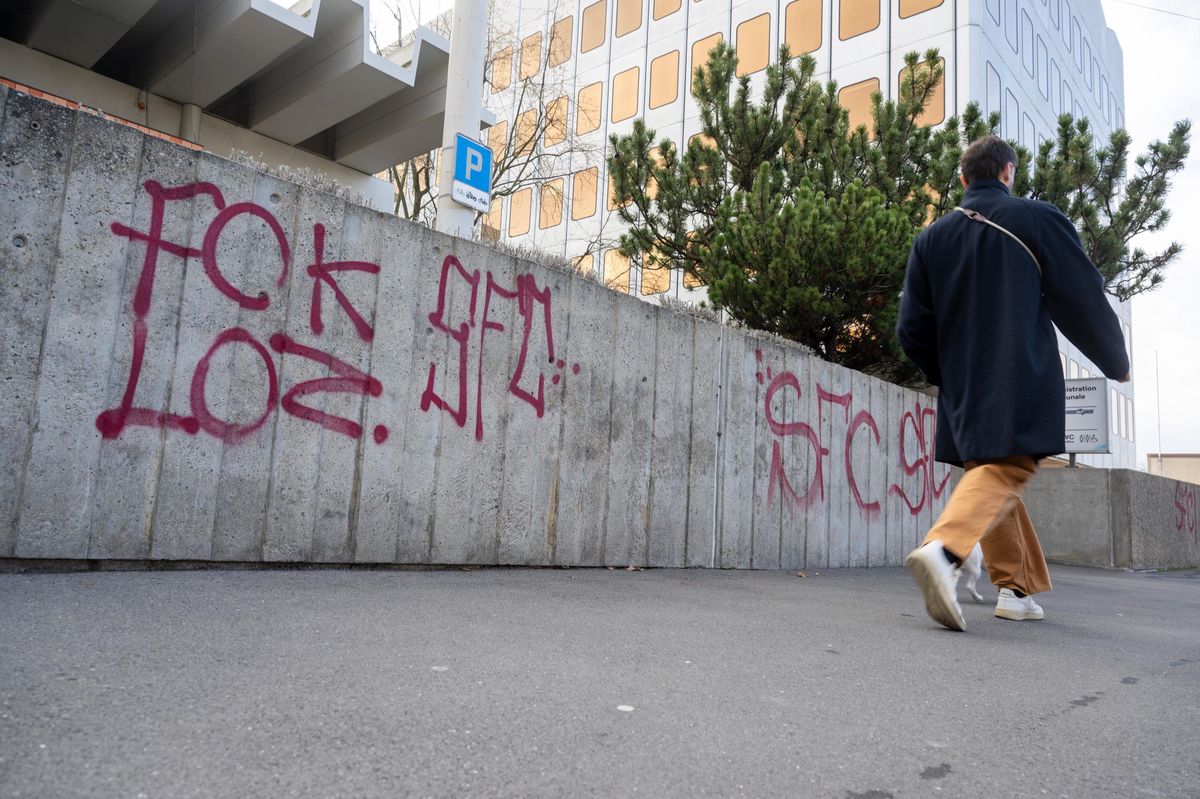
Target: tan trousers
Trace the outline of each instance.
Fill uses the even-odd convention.
[[[925,543],[939,539],[950,553],[961,559],[968,555],[977,542],[981,545],[991,581],[999,588],[1013,588],[1029,595],[1051,590],[1051,583],[1043,552],[1035,530],[1020,496],[1024,487],[1037,471],[1037,460],[1028,456],[1014,456],[993,461],[970,461],[965,464],[966,472],[954,490],[944,510],[925,538]]]

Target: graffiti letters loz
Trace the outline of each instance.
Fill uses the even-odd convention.
[[[1197,499],[1197,487],[1177,481],[1174,502],[1176,513],[1175,525],[1179,532],[1191,532],[1195,538],[1198,534]]]
[[[822,429],[826,409],[838,408],[847,429],[841,442],[840,455],[850,493],[858,509],[867,519],[876,519],[882,511],[881,499],[865,500],[854,468],[853,453],[863,430],[878,449],[882,443],[878,423],[867,409],[854,410],[852,392],[833,393],[819,384],[815,385],[818,429],[803,421],[784,422],[777,418],[774,406],[777,393],[789,389],[797,402],[803,396],[800,381],[793,372],[774,373],[769,367],[756,374],[758,382],[766,385],[764,408],[769,429],[776,438],[773,442],[768,487],[768,502],[773,504],[778,496],[794,508],[803,509],[825,499],[826,472],[825,463],[831,452],[818,431]],[[949,470],[938,479],[932,454],[935,410],[917,404],[901,417],[898,446],[900,464],[906,477],[919,476],[922,494],[914,500],[900,484],[891,484],[887,494],[900,497],[911,515],[917,515],[943,495],[950,476]],[[799,436],[811,450],[813,467],[811,480],[802,493],[794,487],[785,468],[782,443],[789,436]],[[916,452],[911,454],[909,432],[914,433]],[[761,365],[763,358],[760,350],[755,354]]]
[[[261,311],[269,307],[271,299],[265,290],[250,295],[231,283],[220,268],[217,255],[221,234],[232,221],[243,216],[255,217],[266,226],[278,250],[279,264],[275,287],[285,286],[292,260],[291,248],[280,223],[268,209],[248,201],[228,205],[217,186],[202,182],[167,188],[152,179],[142,186],[151,198],[150,224],[147,231],[138,231],[116,221],[110,226],[114,234],[146,245],[143,264],[132,302],[134,321],[130,370],[120,405],[100,413],[95,422],[104,439],[118,438],[128,426],[175,429],[195,436],[200,430],[229,444],[239,443],[262,427],[280,403],[286,413],[355,439],[363,435],[359,423],[309,407],[298,400],[318,393],[346,393],[377,397],[383,393],[380,382],[330,354],[302,344],[280,331],[269,338],[270,350],[244,327],[233,327],[220,332],[195,366],[190,386],[190,416],[134,406],[134,399],[146,356],[147,324],[156,273],[162,253],[182,259],[200,258],[204,273],[218,293],[248,311]],[[212,359],[224,346],[249,346],[263,361],[267,393],[265,408],[255,420],[240,424],[218,418],[205,403],[205,387]],[[310,326],[313,336],[321,336],[324,330],[321,301],[323,287],[328,287],[363,342],[370,342],[375,332],[354,307],[337,282],[336,273],[352,270],[378,275],[380,266],[365,261],[324,261],[325,227],[317,223],[313,229],[315,261],[305,272],[313,281]],[[200,250],[163,239],[164,219],[169,203],[197,200],[202,197],[211,202],[217,213],[207,227]],[[308,359],[327,367],[336,376],[299,382],[281,396],[276,368],[271,351]],[[386,427],[378,424],[373,431],[375,443],[383,443],[389,434]]]
[[[522,328],[520,349],[507,387],[510,394],[533,408],[538,418],[543,417],[545,410],[545,374],[537,369],[536,385],[532,384],[534,367],[530,362],[530,345],[535,333],[545,338],[545,363],[554,365],[559,372],[552,375],[551,382],[557,386],[567,365],[563,358],[556,358],[551,317],[551,292],[548,287],[539,289],[532,274],[517,275],[515,288],[503,287],[489,271],[484,277],[478,270],[469,271],[452,254],[443,260],[436,309],[427,316],[434,328],[446,334],[457,351],[452,357],[453,368],[447,365],[442,368],[445,382],[457,385],[455,399],[448,399],[434,390],[439,365],[430,363],[427,383],[420,402],[421,409],[426,412],[432,407],[445,411],[459,428],[467,424],[469,398],[468,361],[471,331],[476,328],[479,291],[482,282],[484,290],[475,385],[475,439],[484,440],[484,428],[482,408],[484,376],[484,348],[489,331],[504,332],[506,327],[493,313],[493,301],[515,301]],[[453,285],[470,290],[464,319],[448,319],[448,293]],[[572,374],[580,373],[580,364],[571,364]],[[448,375],[455,371],[458,375],[456,381]]]

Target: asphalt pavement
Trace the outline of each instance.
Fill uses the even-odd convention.
[[[991,604],[964,603],[967,633],[949,632],[928,621],[908,572],[898,569],[779,572],[498,569],[421,571],[291,570],[0,574],[0,797],[156,797],[767,796],[881,799],[888,797],[1200,797],[1200,574],[1135,574],[1055,567],[1055,591],[1039,597],[1048,617],[1039,623],[993,619]]]

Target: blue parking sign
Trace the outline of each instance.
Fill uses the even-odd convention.
[[[452,186],[452,198],[458,203],[482,212],[487,212],[490,208],[490,190],[492,159],[491,150],[482,144],[462,134],[457,134],[455,144],[455,168]]]

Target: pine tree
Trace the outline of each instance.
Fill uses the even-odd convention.
[[[702,130],[680,153],[669,139],[655,143],[655,133],[638,120],[629,136],[612,136],[609,163],[620,217],[630,226],[621,239],[621,253],[636,258],[645,270],[679,268],[708,286],[708,301],[743,323],[799,341],[825,359],[902,383],[918,383],[921,375],[901,353],[893,333],[908,250],[920,228],[956,207],[962,195],[957,162],[966,143],[1000,128],[998,113],[985,118],[974,103],[936,129],[921,119],[944,73],[937,50],[907,54],[898,100],[872,99],[872,126],[851,129],[847,111],[838,104],[836,83],[814,81],[815,61],[807,56],[793,60],[784,46],[759,91],[752,91],[749,76],[737,77],[735,51],[721,43],[697,71],[692,89],[700,110]],[[1138,175],[1124,182],[1129,136],[1118,130],[1107,148],[1094,150],[1086,122],[1062,118],[1057,142],[1043,143],[1031,178],[1032,155],[1021,147],[1014,193],[1055,202],[1072,218],[1112,292],[1123,299],[1160,283],[1164,269],[1181,251],[1177,244],[1154,256],[1129,247],[1130,240],[1141,232],[1160,229],[1170,217],[1164,206],[1171,177],[1181,168],[1188,151],[1188,122],[1179,123],[1166,143],[1157,142],[1137,161]]]
[[[1135,175],[1127,179],[1130,136],[1122,129],[1111,134],[1106,147],[1095,148],[1088,120],[1059,117],[1057,139],[1041,143],[1028,196],[1056,204],[1075,223],[1089,257],[1103,275],[1108,291],[1123,300],[1159,286],[1165,280],[1165,269],[1182,251],[1182,245],[1174,242],[1158,253],[1149,253],[1130,244],[1139,234],[1161,230],[1171,219],[1166,203],[1173,176],[1181,170],[1190,150],[1190,121],[1177,121],[1166,141],[1153,141],[1146,152],[1135,159]]]

